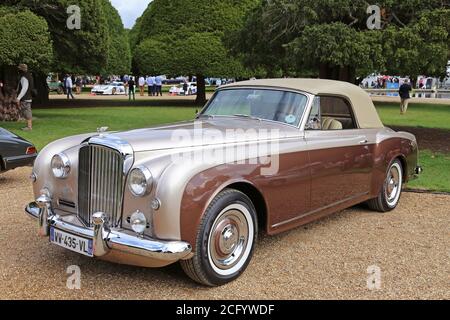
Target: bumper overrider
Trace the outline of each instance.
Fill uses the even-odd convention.
[[[51,200],[47,195],[42,195],[36,201],[29,204],[25,210],[27,214],[39,222],[39,235],[42,237],[50,237],[50,228],[54,228],[82,238],[93,240],[93,256],[101,259],[119,263],[151,267],[162,267],[184,259],[188,259],[192,257],[192,248],[190,244],[180,241],[164,241],[151,239],[130,234],[117,230],[111,229],[107,226],[105,214],[100,212],[93,215],[93,228],[81,227],[65,222],[61,217],[54,213],[51,204]]]

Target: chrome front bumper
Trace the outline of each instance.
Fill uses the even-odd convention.
[[[192,248],[190,244],[180,241],[161,241],[132,235],[121,231],[110,229],[106,226],[105,214],[101,213],[94,214],[93,219],[94,228],[79,227],[66,222],[59,216],[55,214],[51,206],[51,199],[44,195],[28,205],[25,210],[27,214],[39,222],[39,235],[43,237],[49,237],[51,227],[85,238],[93,239],[93,251],[94,257],[124,264],[159,267],[168,265],[180,260],[191,258],[191,254]],[[131,258],[127,262],[127,257]]]

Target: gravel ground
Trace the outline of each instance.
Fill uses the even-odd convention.
[[[35,223],[24,215],[23,206],[33,198],[27,178],[31,169],[26,168],[0,175],[0,189],[2,196],[0,200],[0,299],[450,299],[450,262],[450,196],[404,193],[399,209],[389,214],[378,214],[359,207],[347,210],[324,220],[275,237],[261,236],[253,261],[243,276],[235,282],[220,288],[205,288],[195,284],[185,277],[178,265],[160,269],[147,269],[116,265],[86,258],[51,245],[36,235]],[[77,265],[82,269],[81,290],[69,290],[66,286],[67,276],[66,271],[69,265]],[[367,288],[368,266],[378,265],[382,273],[380,290],[371,291]]]

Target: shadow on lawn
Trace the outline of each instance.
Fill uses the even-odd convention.
[[[197,104],[194,100],[188,99],[164,99],[164,98],[152,100],[138,100],[130,102],[130,101],[124,99],[119,100],[111,99],[97,99],[93,98],[91,99],[78,99],[72,100],[54,99],[42,105],[33,105],[33,109],[43,109],[66,108],[75,108],[98,107],[151,107],[196,107],[200,108],[204,106],[204,104]]]

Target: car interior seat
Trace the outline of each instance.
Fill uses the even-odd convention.
[[[322,119],[322,130],[343,130],[343,124],[339,121],[333,118],[325,117],[323,118]]]

